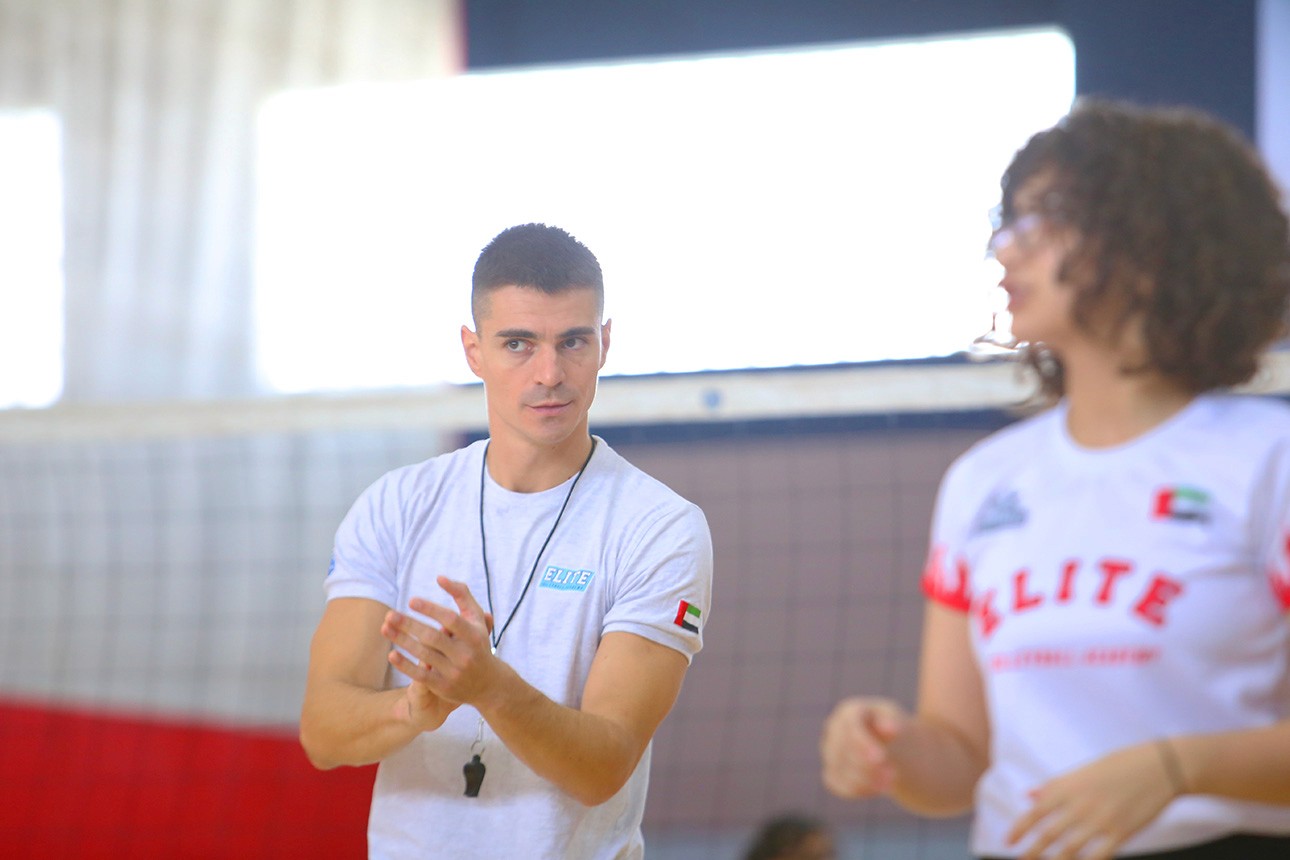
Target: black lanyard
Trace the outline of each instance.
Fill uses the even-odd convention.
[[[591,447],[586,459],[575,476],[552,527],[535,558],[531,569],[520,596],[510,614],[495,636],[490,630],[490,638],[493,652],[495,653],[507,628],[514,619],[529,589],[543,554],[553,537],[577,485],[595,451],[596,440],[593,436]],[[491,581],[487,557],[484,515],[484,495],[488,446],[491,442],[486,444],[482,459],[480,478],[480,492],[479,523],[481,543],[481,554],[486,582],[486,591],[489,613],[493,615],[493,604],[491,594]]]

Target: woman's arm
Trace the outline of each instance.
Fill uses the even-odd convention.
[[[925,614],[917,711],[911,716],[890,699],[854,698],[842,701],[827,720],[821,744],[824,783],[837,796],[853,798],[887,794],[908,811],[930,816],[957,815],[972,806],[975,787],[989,760],[989,725],[982,683],[970,643],[967,614],[930,601]]]

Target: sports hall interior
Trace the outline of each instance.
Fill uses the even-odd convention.
[[[357,494],[387,470],[450,450],[486,432],[480,385],[422,377],[413,351],[399,379],[317,381],[277,384],[266,366],[264,283],[279,265],[300,265],[285,316],[316,369],[360,327],[391,324],[364,316],[372,282],[406,275],[378,251],[337,286],[318,281],[335,223],[363,233],[371,214],[335,203],[347,184],[383,206],[400,183],[383,172],[371,198],[361,152],[356,170],[327,131],[352,120],[314,109],[319,131],[289,136],[293,150],[263,157],[279,96],[405,87],[531,69],[588,68],[1010,33],[1061,32],[1074,50],[1074,93],[1205,108],[1243,130],[1290,183],[1290,0],[794,0],[546,0],[0,0],[0,177],[15,183],[28,167],[3,141],[6,117],[47,119],[57,138],[54,381],[27,401],[8,392],[33,364],[0,347],[0,853],[28,857],[361,857],[373,768],[313,771],[295,738],[310,637],[320,615],[333,532]],[[839,697],[865,690],[913,703],[923,602],[919,582],[936,488],[946,467],[979,438],[1015,419],[1032,386],[1010,359],[970,355],[970,339],[921,355],[626,372],[606,364],[591,431],[705,511],[715,544],[714,606],[678,702],[656,736],[644,832],[648,858],[735,858],[760,821],[790,811],[825,819],[847,858],[942,860],[964,856],[968,819],[918,820],[884,800],[841,802],[822,787],[817,746],[823,719]],[[841,313],[788,271],[767,266],[767,280],[705,278],[694,301],[666,300],[663,330],[638,334],[644,352],[679,354],[741,341],[863,341],[881,327],[912,337],[941,307],[928,299],[917,313]],[[265,256],[274,165],[292,166],[323,233],[298,233],[276,264]],[[880,88],[899,108],[871,122],[875,136],[913,121],[921,106],[887,80],[837,80],[810,96],[842,116]],[[885,230],[918,238],[940,204],[916,173],[902,183],[909,209],[827,237],[836,246]],[[705,202],[700,187],[635,227],[658,256],[681,244],[704,248],[704,236],[671,225]],[[793,294],[808,296],[808,321],[761,332],[727,322],[726,311],[747,304],[773,308]],[[1014,108],[1030,70],[1020,65],[990,77],[977,124],[990,125]],[[34,329],[18,299],[37,289],[0,263],[0,339]],[[381,222],[382,235],[360,237],[404,260],[436,252],[436,236]],[[948,124],[918,141],[925,167],[953,165],[964,124]],[[749,166],[749,192],[810,162],[811,152],[787,151]],[[551,104],[571,140],[596,127],[605,104]],[[1290,364],[1279,350],[1254,386],[1267,396],[1290,397]],[[0,256],[18,254],[26,214],[0,210]],[[527,129],[494,115],[481,133],[507,135],[514,159],[524,159]],[[462,184],[492,198],[486,165]],[[884,288],[918,296],[933,285],[897,282]],[[808,241],[790,253],[802,263],[819,250]],[[441,161],[427,175],[451,176],[459,166]],[[756,259],[764,245],[748,240],[740,253]],[[614,304],[615,272],[607,266],[607,301]],[[627,159],[617,167],[628,177],[644,165]],[[442,289],[467,291],[470,272]],[[969,329],[989,326],[986,305]],[[310,314],[330,302],[336,317]]]

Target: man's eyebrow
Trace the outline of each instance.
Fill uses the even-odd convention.
[[[536,333],[530,330],[514,328],[510,329],[503,329],[494,333],[494,338],[513,339],[536,339]]]
[[[534,340],[538,339],[537,333],[530,330],[517,328],[501,329],[494,333],[493,337],[501,339],[519,339]],[[578,326],[566,330],[558,334],[556,340],[562,340],[577,336],[594,336],[597,329],[593,326]]]

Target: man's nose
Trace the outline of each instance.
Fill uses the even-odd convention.
[[[539,349],[535,359],[535,381],[547,387],[556,387],[564,380],[564,369],[563,362],[557,349],[553,347],[544,347]]]

